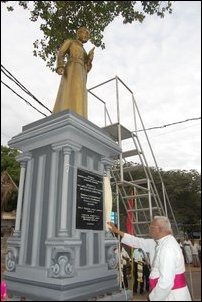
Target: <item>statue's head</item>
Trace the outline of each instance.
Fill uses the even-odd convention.
[[[90,33],[89,31],[86,27],[83,26],[81,27],[77,30],[77,35],[78,41],[79,39],[82,43],[86,43],[89,39],[90,37]]]

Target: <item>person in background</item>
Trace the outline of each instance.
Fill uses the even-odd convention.
[[[188,264],[191,264],[193,260],[192,257],[191,246],[191,242],[186,235],[184,242],[183,241],[183,245],[185,254],[186,263]]]
[[[128,289],[128,279],[127,270],[127,266],[130,261],[130,258],[128,254],[123,245],[123,243],[120,243],[120,258],[121,272],[122,284],[122,288]],[[116,247],[115,252],[117,255],[118,257],[118,247],[117,249]]]
[[[195,267],[199,267],[200,265],[200,261],[198,255],[198,245],[193,238],[192,240],[191,238],[191,247],[190,245],[191,249],[193,262],[193,266]]]
[[[149,277],[151,269],[149,254],[144,252],[143,250],[144,254],[144,259],[143,274],[145,286],[145,289],[148,293],[149,291]]]
[[[186,262],[185,252],[184,249],[183,244],[182,244],[180,239],[177,239],[177,241],[182,251],[184,258],[185,264]]]
[[[138,288],[138,284],[140,288],[140,294],[143,294],[144,288],[144,254],[141,248],[135,248],[133,253],[134,267],[134,279],[133,292],[136,293],[137,293]]]
[[[191,297],[186,282],[184,258],[181,249],[175,238],[173,237],[170,222],[168,218],[164,216],[155,216],[151,222],[149,227],[149,231],[151,239],[140,238],[123,232],[116,227],[112,222],[107,222],[111,227],[111,231],[121,236],[123,243],[133,247],[140,248],[149,254],[151,263],[150,282],[150,287],[151,291],[148,298],[151,301],[191,301]]]
[[[200,264],[201,266],[201,240],[199,240],[198,249],[198,253]]]

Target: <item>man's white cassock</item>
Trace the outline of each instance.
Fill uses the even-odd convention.
[[[144,252],[149,253],[150,257],[151,269],[150,278],[152,279],[159,278],[157,284],[152,290],[149,296],[150,301],[191,301],[191,297],[187,286],[180,288],[176,289],[172,289],[174,283],[174,279],[176,274],[181,274],[185,272],[184,258],[180,247],[178,243],[172,235],[168,235],[158,240],[150,239],[139,238],[125,233],[122,239],[123,243],[136,248],[142,248]]]

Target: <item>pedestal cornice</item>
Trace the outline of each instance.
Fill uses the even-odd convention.
[[[110,138],[110,136],[101,128],[97,126],[91,122],[77,114],[69,110],[64,111],[39,120],[23,127],[21,133],[13,137],[8,143],[10,147],[14,147],[19,149],[25,152],[30,150],[52,144],[55,144],[55,146],[63,141],[72,141],[75,145],[75,142],[79,142],[81,145],[89,147],[89,145],[92,145],[92,150],[96,151],[96,152],[100,150],[102,155],[102,150],[107,150],[107,155],[114,156],[121,153],[120,148],[116,142]],[[103,144],[106,147],[102,148]]]

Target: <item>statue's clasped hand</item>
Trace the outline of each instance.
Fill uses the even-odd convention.
[[[59,75],[63,75],[64,69],[64,67],[59,67],[58,69],[57,67],[57,72]]]
[[[93,59],[94,55],[94,51],[95,47],[94,47],[89,51],[88,56],[88,58],[91,62]]]

